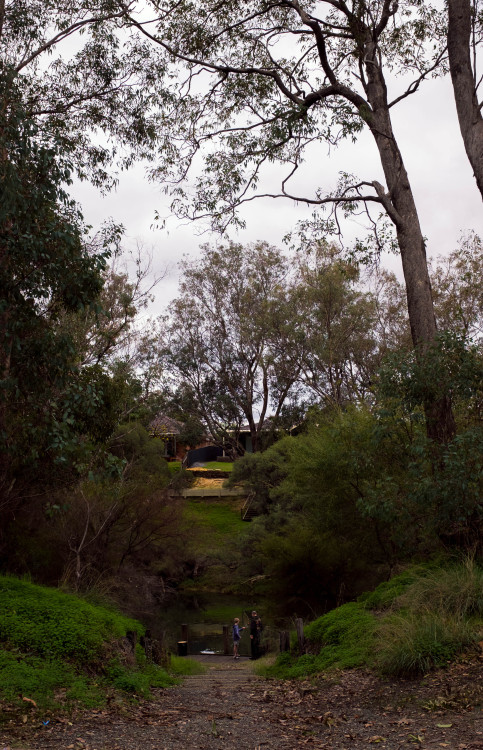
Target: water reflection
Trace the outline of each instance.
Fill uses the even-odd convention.
[[[168,648],[176,654],[178,641],[183,640],[182,625],[188,624],[188,653],[197,654],[206,651],[224,654],[223,626],[228,626],[228,639],[230,654],[233,648],[232,635],[233,618],[238,617],[241,625],[247,628],[242,634],[239,651],[241,656],[250,656],[249,622],[251,610],[256,608],[262,620],[266,637],[277,628],[287,627],[287,618],[274,611],[268,602],[260,601],[255,602],[233,596],[211,594],[195,595],[182,594],[178,596],[167,605],[161,607],[147,618],[145,613],[141,620],[151,629],[154,638],[160,638],[164,631]]]
[[[323,613],[309,612],[306,606],[294,597],[289,601],[275,603],[267,599],[222,595],[207,592],[200,594],[176,594],[167,602],[159,606],[154,606],[147,611],[131,611],[130,614],[142,621],[146,628],[150,629],[153,637],[159,639],[164,636],[167,648],[173,653],[178,652],[178,642],[184,640],[182,624],[188,625],[189,639],[188,650],[192,654],[208,651],[224,654],[223,626],[228,626],[228,638],[230,654],[233,648],[232,637],[232,626],[234,618],[238,617],[241,625],[248,628],[243,632],[240,644],[240,655],[246,656],[250,655],[250,641],[248,629],[251,610],[256,609],[262,620],[264,628],[262,641],[265,645],[278,649],[279,630],[289,630],[294,628],[294,618],[299,616],[310,620]]]

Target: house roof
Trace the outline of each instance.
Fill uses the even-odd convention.
[[[149,426],[151,431],[154,433],[168,435],[180,435],[184,428],[184,424],[170,417],[163,413],[160,413],[152,420]]]
[[[262,427],[262,431],[267,431],[272,430],[274,426],[274,422],[275,418],[272,416],[268,416],[263,422]],[[239,433],[250,433],[250,427],[248,423],[243,423],[239,429]],[[289,433],[296,428],[300,426],[300,423],[294,423],[288,430]],[[256,423],[256,427],[259,428],[259,423]]]
[[[267,417],[263,422],[262,426],[262,430],[268,430],[272,428],[273,424],[273,417]],[[240,434],[245,432],[250,433],[250,426],[248,423],[244,423],[240,426],[239,430]],[[256,423],[256,427],[259,428],[259,423]]]

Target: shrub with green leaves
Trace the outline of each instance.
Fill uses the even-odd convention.
[[[82,663],[86,663],[101,656],[107,644],[125,635],[129,631],[134,631],[141,635],[145,631],[139,622],[123,616],[113,610],[93,605],[78,597],[58,590],[35,585],[23,580],[7,577],[0,577],[0,642],[6,642],[25,651],[55,658],[69,658]]]
[[[105,686],[101,687],[99,683],[88,679],[86,675],[78,674],[73,666],[60,660],[44,659],[35,656],[22,654],[17,651],[0,650],[0,695],[3,701],[9,703],[14,703],[19,700],[19,696],[26,696],[35,701],[38,707],[44,709],[57,707],[61,696],[64,703],[70,704],[79,703],[88,708],[96,707],[103,704],[105,700]]]
[[[402,595],[405,591],[416,579],[416,573],[414,569],[410,568],[399,575],[392,578],[388,581],[385,581],[378,585],[374,591],[367,592],[358,597],[358,601],[363,604],[366,609],[381,610],[388,609],[398,597]]]
[[[433,668],[443,666],[483,637],[483,569],[473,560],[467,560],[463,563],[431,562],[423,565],[413,566],[389,581],[381,584],[374,591],[359,597],[359,601],[348,603],[329,612],[308,625],[304,630],[310,653],[299,657],[295,656],[296,640],[292,641],[292,653],[280,654],[274,665],[262,666],[260,673],[265,676],[285,679],[304,678],[331,668],[374,668],[383,674],[403,678],[421,676]]]
[[[376,620],[373,614],[369,612],[360,604],[356,602],[350,602],[329,612],[316,620],[305,629],[305,636],[308,642],[319,649],[317,664],[321,670],[333,666],[348,668],[361,666],[370,662],[373,649]]]
[[[79,597],[9,577],[0,577],[0,700],[17,704],[25,695],[34,701],[40,709],[52,709],[80,704],[87,708],[104,705],[108,691],[113,689],[141,697],[150,697],[152,688],[163,688],[175,683],[176,679],[158,666],[147,663],[144,652],[138,644],[134,666],[126,663],[123,649],[116,657],[117,642],[131,630],[142,636],[144,629],[140,623],[108,608],[89,603]]]

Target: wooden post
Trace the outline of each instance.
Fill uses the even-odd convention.
[[[146,656],[148,663],[153,663],[153,643],[151,633],[151,631],[147,629],[145,632],[144,641],[144,648]]]
[[[137,633],[134,631],[127,631],[126,636],[127,639],[133,654],[135,652],[135,648],[137,643]]]
[[[162,630],[159,642],[161,651],[161,660],[160,664],[163,668],[167,669],[170,667],[171,657],[170,653],[168,652],[166,640],[166,631]]]
[[[299,647],[299,651],[301,655],[305,653],[305,642],[304,633],[303,622],[302,618],[296,618],[295,622]]]
[[[229,628],[226,624],[223,627],[224,654],[224,655],[228,655],[230,654],[229,633]]]
[[[185,623],[181,625],[181,640],[184,641],[188,642],[189,641],[188,632],[188,624]]]
[[[290,650],[290,636],[289,631],[283,630],[285,631],[280,631],[279,636],[279,644],[280,652],[286,652]]]

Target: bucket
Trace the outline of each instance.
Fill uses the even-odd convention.
[[[187,656],[188,650],[188,642],[186,641],[179,641],[177,645],[178,647],[178,656]]]

